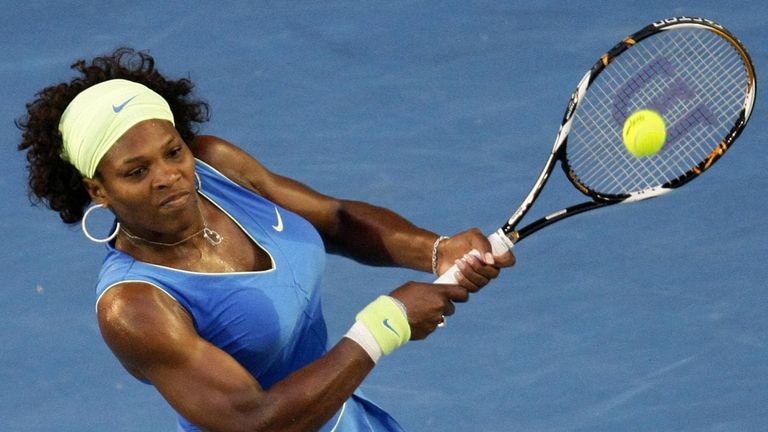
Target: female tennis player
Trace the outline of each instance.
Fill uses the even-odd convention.
[[[446,238],[417,227],[391,211],[365,203],[331,198],[288,178],[272,173],[247,153],[222,138],[197,135],[197,126],[207,120],[208,105],[192,97],[193,84],[188,79],[170,80],[158,72],[150,55],[122,47],[109,55],[75,63],[77,78],[41,90],[17,123],[24,133],[20,149],[27,151],[30,189],[35,198],[59,213],[65,223],[83,222],[83,231],[92,240],[105,243],[108,251],[97,281],[97,315],[103,338],[122,364],[135,378],[155,386],[178,414],[179,430],[242,431],[400,431],[397,421],[356,391],[378,360],[407,341],[426,338],[454,311],[454,302],[463,302],[515,261],[511,253],[493,257],[486,239],[477,228]],[[400,266],[439,273],[458,263],[457,285],[437,285],[409,282],[369,303],[356,317],[348,333],[330,349],[318,292],[327,249],[372,265]],[[93,211],[112,211],[116,221],[108,237],[98,238],[88,230],[87,216]]]

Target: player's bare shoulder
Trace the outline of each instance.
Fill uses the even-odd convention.
[[[200,135],[192,142],[188,144],[193,154],[196,158],[209,165],[235,182],[264,196],[265,188],[270,179],[270,173],[262,164],[251,155],[236,145],[219,137],[208,135]]]

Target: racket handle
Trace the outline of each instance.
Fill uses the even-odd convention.
[[[513,247],[514,243],[505,235],[501,229],[498,230],[487,237],[491,245],[493,255],[498,256],[507,252]],[[436,284],[455,284],[457,281],[455,275],[459,268],[454,264],[433,282]],[[480,255],[477,250],[473,250],[469,253],[479,257]]]

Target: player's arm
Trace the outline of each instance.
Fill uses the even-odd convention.
[[[205,430],[217,432],[240,431],[296,431],[317,430],[335,414],[373,368],[374,363],[366,351],[350,339],[344,338],[321,358],[290,375],[266,390],[232,357],[200,337],[195,330],[192,318],[175,300],[156,288],[144,283],[123,283],[107,291],[98,302],[98,319],[103,338],[126,369],[138,378],[150,381],[178,413]],[[470,291],[455,285],[434,285],[407,283],[390,294],[407,306],[412,339],[423,339],[434,330],[442,315],[451,315],[454,310],[453,302],[467,301]]]
[[[266,391],[260,385],[240,364],[227,354],[199,337],[189,316],[178,303],[154,287],[141,283],[125,283],[111,289],[100,300],[98,309],[100,329],[105,340],[124,366],[136,377],[149,380],[175,409],[186,418],[206,430],[217,431],[315,430],[330,419],[373,367],[374,363],[358,345],[344,338],[325,356]]]
[[[431,271],[432,248],[438,236],[433,232],[420,228],[388,209],[357,201],[338,199],[321,194],[294,180],[271,172],[250,155],[232,144],[215,137],[201,136],[190,146],[195,156],[213,166],[238,183],[255,191],[270,200],[305,217],[319,230],[329,249],[370,265],[394,265],[425,271]],[[474,249],[484,252],[491,251],[486,238],[477,230],[470,230],[440,244],[440,269],[446,269],[467,252]],[[487,259],[496,266],[512,265],[514,258],[510,254],[495,260]]]

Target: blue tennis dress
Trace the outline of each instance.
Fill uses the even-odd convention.
[[[202,273],[183,271],[138,261],[110,245],[97,282],[97,298],[117,284],[130,281],[145,282],[161,290],[174,299],[190,313],[200,336],[232,356],[255,377],[265,390],[325,354],[327,349],[327,331],[321,308],[319,288],[325,264],[325,251],[321,238],[313,226],[300,216],[282,208],[230,180],[210,166],[198,160],[196,169],[200,182],[199,193],[232,218],[252,240],[268,253],[272,262],[271,270],[229,273]],[[401,427],[385,412],[356,392],[321,430],[343,432],[372,431],[402,431]],[[195,425],[178,415],[178,431],[200,431]]]

